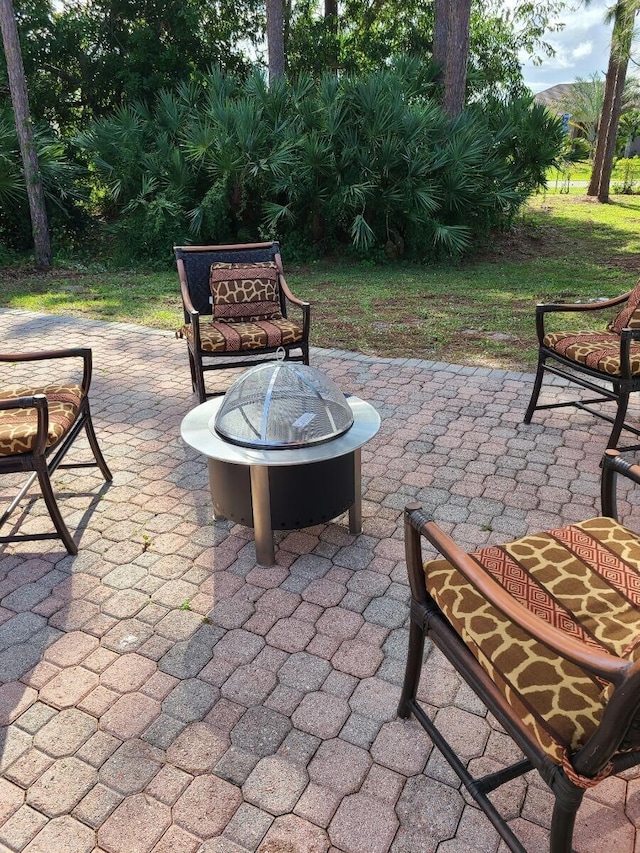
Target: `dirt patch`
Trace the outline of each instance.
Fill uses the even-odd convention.
[[[501,263],[506,258],[513,260],[527,260],[531,258],[548,257],[559,257],[567,254],[567,248],[572,242],[562,230],[546,224],[536,225],[521,224],[512,226],[508,231],[492,233],[490,245],[484,250],[480,249],[473,258],[475,262]]]
[[[640,274],[640,253],[628,253],[630,254],[618,255],[614,255],[608,258],[603,261],[603,266],[611,269],[615,269],[633,272]]]

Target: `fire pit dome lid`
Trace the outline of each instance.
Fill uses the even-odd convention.
[[[331,440],[345,433],[354,423],[352,410],[343,393],[334,381],[315,368],[292,362],[279,361],[253,367],[240,376],[227,392],[215,418],[214,429],[223,439],[241,446],[264,449],[286,449],[308,446]]]

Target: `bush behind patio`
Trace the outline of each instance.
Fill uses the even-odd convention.
[[[505,102],[495,99],[472,105],[450,123],[434,97],[433,67],[404,59],[392,68],[358,77],[326,75],[318,81],[308,77],[278,82],[270,89],[259,72],[241,80],[219,71],[161,94],[153,104],[126,104],[109,117],[95,123],[74,142],[89,163],[94,213],[107,223],[103,231],[111,241],[109,255],[127,266],[151,260],[161,266],[172,262],[171,246],[177,243],[219,243],[279,237],[286,240],[290,259],[295,248],[300,260],[338,249],[369,257],[405,257],[422,261],[458,258],[473,249],[492,229],[508,227],[528,196],[545,183],[545,173],[561,149],[562,123],[528,98]]]

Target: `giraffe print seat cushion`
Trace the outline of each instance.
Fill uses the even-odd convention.
[[[477,564],[523,605],[556,628],[594,647],[619,657],[636,658],[640,633],[640,537],[609,518],[596,518],[572,526],[522,538],[507,545],[487,547],[471,555]],[[561,658],[517,627],[493,606],[446,560],[435,560],[424,564],[428,591],[461,638],[515,710],[546,754],[555,762],[561,765],[564,751],[572,751],[583,745],[598,725],[608,694],[608,685]]]
[[[286,318],[273,319],[254,322],[215,322],[200,325],[201,350],[208,352],[238,352],[283,346],[303,341],[303,328],[296,323]],[[193,343],[193,328],[191,324],[185,324],[180,333]]]
[[[259,262],[251,264],[225,263],[217,263],[211,266],[209,279],[213,303],[213,320],[222,320],[229,323],[249,323],[264,320],[277,320],[282,318],[279,297],[278,274],[274,262]]]
[[[5,386],[0,390],[0,400],[14,399],[43,393],[47,397],[48,407],[48,428],[47,447],[53,444],[66,434],[75,421],[82,399],[81,387],[76,385],[51,384],[35,388],[17,385]],[[37,410],[33,407],[20,409],[0,410],[0,457],[30,452],[33,448],[37,432]]]
[[[563,356],[590,368],[614,376],[621,375],[620,358],[620,336],[614,332],[565,331],[548,333],[544,338],[543,344]],[[632,341],[630,351],[631,373],[635,376],[640,376],[640,343]]]

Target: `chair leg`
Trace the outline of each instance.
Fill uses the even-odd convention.
[[[85,428],[88,440],[96,462],[105,480],[109,483],[112,479],[112,475],[100,449],[93,426],[90,412],[88,408],[87,409],[85,424]]]
[[[405,718],[409,717],[411,712],[409,703],[415,700],[420,677],[424,651],[425,637],[423,628],[416,622],[412,620],[410,624],[410,630],[407,663],[406,664],[404,683],[398,708],[399,717]]]
[[[620,391],[618,398],[618,407],[612,430],[607,445],[607,449],[615,449],[625,422],[625,418],[629,401],[629,393]]]
[[[571,853],[573,834],[577,813],[583,798],[585,791],[572,784],[565,776],[558,785],[554,785],[555,801],[552,815],[549,853]]]
[[[524,423],[529,424],[530,423],[537,404],[543,380],[544,374],[546,357],[541,354],[539,356],[537,371],[529,404],[524,417]]]
[[[73,555],[77,554],[78,549],[63,519],[57,504],[52,488],[48,470],[45,463],[42,467],[37,467],[37,473],[41,491],[53,523],[69,554]]]
[[[195,375],[195,389],[198,395],[199,403],[203,403],[207,400],[204,379],[202,360],[201,355],[193,355]]]
[[[192,385],[192,389],[195,393],[198,389],[197,390],[196,368],[194,358],[190,348],[188,348],[188,354],[189,364],[191,376]]]

